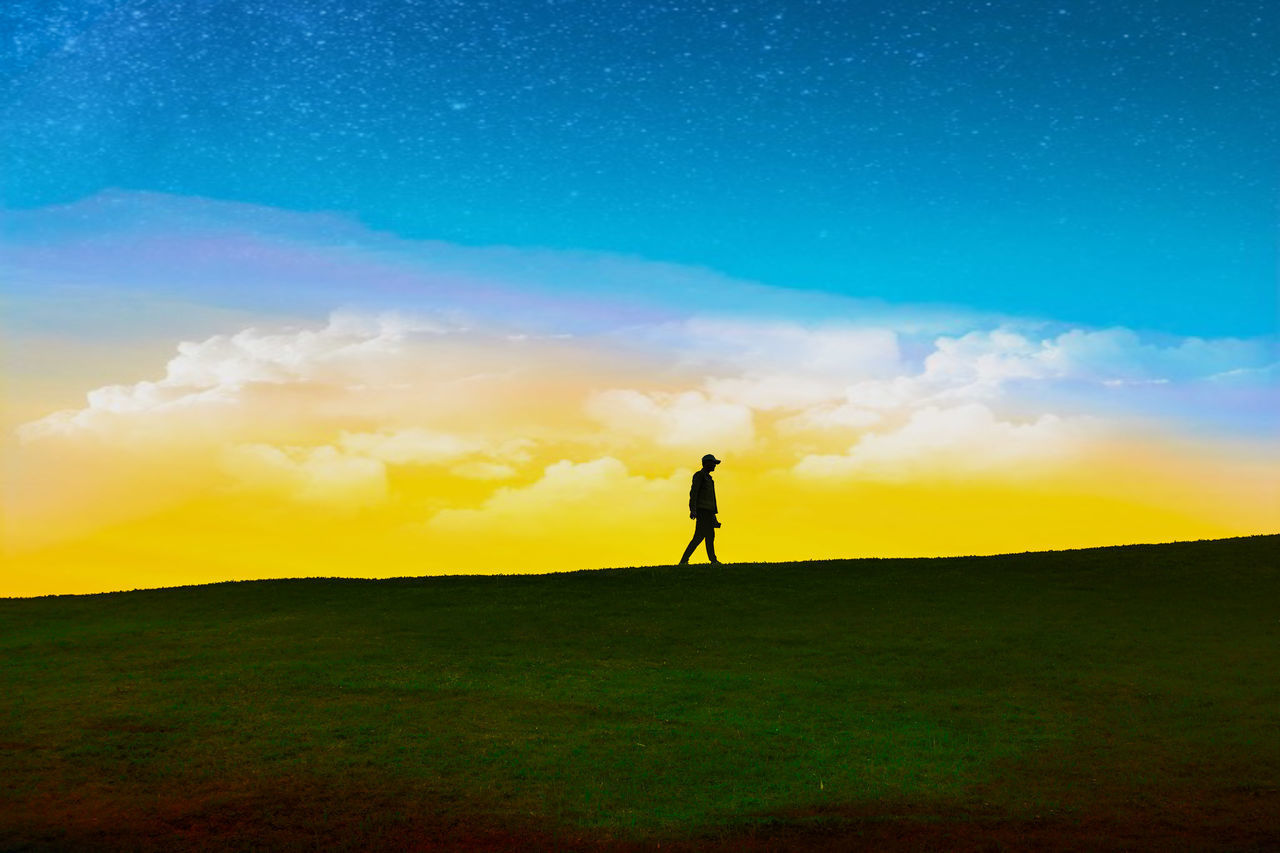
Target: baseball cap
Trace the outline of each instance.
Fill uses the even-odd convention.
[[[702,463],[712,462],[718,463],[722,462],[713,455],[709,453],[702,457]]]

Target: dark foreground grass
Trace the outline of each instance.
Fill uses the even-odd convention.
[[[265,581],[88,596],[0,601],[0,848],[621,848],[909,848],[1269,849],[1280,842],[1280,535],[1229,540],[989,557],[643,568],[537,576]]]

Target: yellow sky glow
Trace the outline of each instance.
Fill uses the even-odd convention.
[[[977,554],[1272,533],[1278,512],[1276,456],[1265,447],[1163,431],[1135,421],[1075,413],[1008,414],[992,381],[974,382],[951,352],[941,379],[899,371],[893,336],[877,333],[838,343],[847,357],[871,366],[863,377],[831,383],[810,364],[754,363],[736,374],[710,375],[680,360],[621,353],[597,342],[439,331],[396,320],[354,319],[302,331],[248,334],[188,345],[147,382],[97,387],[84,404],[19,424],[5,439],[5,564],[0,596],[76,593],[286,576],[376,577],[463,573],[536,572],[673,563],[692,533],[686,505],[690,477],[704,451],[726,460],[716,474],[721,507],[718,552],[724,561]]]

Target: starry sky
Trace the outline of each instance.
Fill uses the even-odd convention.
[[[13,0],[2,12],[10,46],[0,57],[5,205],[13,210],[68,203],[111,188],[230,200],[290,210],[342,212],[379,231],[462,244],[597,250],[708,268],[768,285],[903,302],[927,302],[1182,334],[1254,336],[1274,331],[1280,32],[1274,5],[1260,0],[1148,0],[977,2],[509,2],[122,0]]]

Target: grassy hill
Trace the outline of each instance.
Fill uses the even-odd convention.
[[[624,569],[537,576],[281,580],[0,602],[0,849],[456,847],[495,849],[810,848],[990,849],[994,847],[1274,849],[1280,834],[1280,535],[1227,540],[970,558],[831,561]]]

